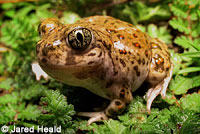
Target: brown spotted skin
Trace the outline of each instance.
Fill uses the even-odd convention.
[[[150,38],[148,35],[142,32],[134,26],[130,24],[108,16],[94,16],[85,18],[73,24],[66,25],[62,24],[56,19],[47,19],[42,22],[39,27],[39,31],[42,39],[37,44],[36,50],[38,62],[44,71],[52,77],[64,83],[76,86],[80,86],[85,88],[96,94],[108,99],[116,101],[111,103],[112,109],[117,107],[126,106],[121,102],[128,103],[132,100],[132,96],[131,92],[137,90],[146,79],[153,86],[154,86],[161,82],[165,77],[171,77],[169,73],[172,67],[171,65],[170,56],[168,52],[167,46],[158,40]],[[77,28],[86,28],[92,32],[92,41],[86,49],[82,50],[76,50],[71,47],[68,41],[68,33]],[[114,110],[107,109],[107,115],[110,115]]]

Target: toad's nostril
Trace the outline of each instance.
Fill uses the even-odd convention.
[[[52,45],[54,44],[48,43],[47,44],[43,46],[42,50],[42,54],[43,56],[47,56],[48,52],[51,51],[51,52],[56,50],[56,47],[54,46]]]

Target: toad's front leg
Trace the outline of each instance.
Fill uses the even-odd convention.
[[[116,90],[120,92],[116,92],[115,95],[116,95],[114,99],[112,100],[111,101],[107,108],[103,111],[97,112],[78,112],[77,115],[81,116],[90,117],[90,119],[88,121],[88,125],[94,122],[98,122],[103,120],[107,120],[111,117],[112,118],[114,118],[121,113],[122,113],[126,106],[130,103],[132,99],[132,95],[131,90],[130,90],[127,88],[121,88],[121,90]]]

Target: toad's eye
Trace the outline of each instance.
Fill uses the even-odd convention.
[[[89,30],[85,28],[77,28],[79,29],[72,30],[68,35],[68,42],[69,44],[73,49],[82,50],[86,48],[91,44],[92,39],[92,35],[90,31],[91,30]]]

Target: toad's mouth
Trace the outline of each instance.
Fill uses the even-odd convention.
[[[55,69],[59,68],[57,69],[62,68],[71,68],[85,66],[84,64],[85,64],[83,60],[77,62],[69,60],[64,63],[62,62],[53,62],[46,60],[44,63],[44,61],[39,59],[38,61],[39,65],[43,68],[48,68]]]
[[[42,68],[51,69],[66,69],[75,68],[73,69],[78,68],[79,68],[83,65],[78,64],[80,63],[82,62],[77,63],[77,64],[69,64],[65,65],[55,64],[45,64],[41,62],[39,62],[39,64]]]
[[[60,73],[61,69],[63,71],[67,71],[69,73],[80,71],[85,69],[87,70],[93,68],[95,68],[101,65],[102,64],[101,62],[97,64],[90,65],[90,61],[89,63],[82,60],[80,61],[79,61],[73,64],[67,63],[69,64],[58,64],[44,63],[40,61],[38,61],[39,64],[43,70],[47,70],[49,72],[55,71],[55,72],[59,71]]]

